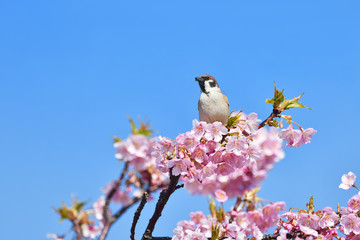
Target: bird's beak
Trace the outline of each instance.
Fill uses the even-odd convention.
[[[195,81],[199,81],[198,82],[202,81],[202,77],[195,77]]]

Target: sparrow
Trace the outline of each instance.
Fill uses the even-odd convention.
[[[226,125],[228,120],[229,111],[229,107],[228,98],[222,93],[220,88],[215,78],[209,75],[202,75],[195,78],[195,81],[198,81],[200,87],[201,93],[198,103],[199,117],[200,121],[204,121],[208,123],[212,123],[216,121],[222,122],[222,124]]]

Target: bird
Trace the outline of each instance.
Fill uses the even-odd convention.
[[[227,124],[229,112],[229,104],[228,99],[222,92],[217,82],[213,76],[205,74],[194,78],[199,84],[201,92],[200,98],[198,102],[199,119],[204,122],[211,123],[218,121],[225,125]]]

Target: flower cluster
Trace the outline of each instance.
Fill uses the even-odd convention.
[[[301,209],[295,213],[290,211],[282,215],[284,219],[279,222],[279,227],[275,232],[280,233],[279,240],[286,240],[286,233],[295,236],[308,239],[312,239],[317,238],[330,240],[339,235],[339,231],[346,236],[341,239],[352,240],[356,240],[360,239],[360,195],[358,194],[349,199],[347,207],[338,207],[337,212],[330,207],[326,207],[322,210],[315,212],[312,201],[311,199],[307,210]],[[356,177],[351,171],[347,174],[343,175],[341,185],[340,183],[340,188],[349,189],[348,185],[356,187],[354,184]]]
[[[300,130],[294,129],[292,125],[288,125],[290,126],[286,129],[282,129],[279,134],[280,138],[287,142],[286,147],[298,147],[305,144],[310,143],[310,141],[312,137],[317,131],[312,128],[305,129],[300,128]]]
[[[242,194],[251,187],[258,186],[267,175],[267,171],[273,168],[274,163],[285,157],[282,148],[282,141],[278,136],[278,132],[274,127],[268,131],[264,128],[258,130],[257,126],[260,121],[255,113],[247,115],[240,113],[233,113],[230,118],[236,118],[236,121],[229,127],[225,127],[219,121],[211,124],[194,120],[192,130],[178,136],[175,143],[166,138],[160,138],[159,142],[159,146],[155,152],[157,164],[165,173],[171,168],[174,175],[181,175],[187,189],[192,194],[199,193],[205,195],[210,194],[214,195],[215,191],[220,189],[226,192],[229,197],[234,197]]]
[[[99,201],[93,205],[93,209],[84,209],[83,207],[87,202],[81,202],[77,200],[72,202],[70,207],[66,206],[64,202],[61,207],[54,210],[58,212],[61,218],[60,221],[67,219],[73,223],[73,227],[79,231],[82,231],[82,237],[95,239],[101,232],[103,226],[102,222],[103,223],[99,217],[100,216],[97,212],[99,208],[98,209]],[[66,235],[60,235],[50,233],[46,236],[55,240],[64,240]],[[99,224],[96,224],[97,220],[100,220]]]
[[[294,239],[304,239],[309,240],[318,239],[331,240],[335,238],[342,240],[360,240],[360,192],[349,199],[347,207],[340,207],[335,211],[330,207],[326,207],[321,210],[315,211],[312,197],[307,205],[307,209],[299,209],[296,211],[291,210],[280,215],[279,212],[285,210],[285,204],[282,202],[272,203],[259,208],[257,204],[259,201],[256,195],[257,189],[245,193],[240,199],[240,204],[236,205],[231,212],[225,212],[222,207],[216,208],[213,201],[209,203],[211,215],[206,216],[201,212],[190,213],[190,221],[180,221],[174,231],[173,240],[191,240],[222,239],[243,240],[247,238],[252,237],[257,240],[264,239],[275,239],[279,240]],[[340,187],[347,183],[353,187],[357,188],[354,184],[356,177],[351,171],[342,177],[342,183]],[[265,232],[276,225],[278,226],[274,231],[272,235],[264,236]],[[217,192],[217,198],[221,203],[224,196],[224,192]]]
[[[115,157],[123,161],[124,169],[120,178],[116,181],[112,181],[105,186],[102,190],[104,194],[93,205],[91,209],[83,210],[81,204],[81,215],[79,212],[80,208],[79,204],[70,209],[65,206],[57,210],[63,219],[67,219],[74,223],[79,221],[79,226],[76,231],[86,238],[94,239],[99,236],[107,223],[104,214],[104,210],[106,203],[106,198],[111,195],[111,202],[117,204],[121,204],[123,208],[130,206],[139,200],[145,191],[149,193],[167,185],[168,174],[162,172],[155,167],[155,159],[151,153],[154,148],[157,144],[157,138],[150,138],[144,135],[134,133],[124,140],[116,139],[114,146],[116,149]],[[56,240],[65,239],[64,235],[48,234],[48,237]],[[107,215],[111,216],[112,213],[108,205],[107,208]],[[152,196],[149,196],[148,200],[152,200]]]
[[[116,152],[115,157],[120,160],[122,160],[129,163],[129,166],[134,168],[139,171],[143,171],[150,167],[154,166],[156,160],[152,157],[151,153],[153,149],[156,144],[156,138],[149,138],[143,135],[139,134],[131,134],[127,139],[122,141],[120,140],[115,141],[114,146],[116,148]]]
[[[212,215],[206,216],[201,212],[190,213],[190,221],[182,221],[177,224],[177,228],[174,231],[173,240],[188,240],[198,239],[202,240],[213,239],[230,239],[243,240],[247,237],[254,236],[256,240],[262,239],[263,235],[269,228],[274,227],[280,218],[279,211],[285,211],[285,204],[281,201],[276,203],[272,203],[257,209],[244,211],[244,209],[238,210],[240,211],[235,210],[225,213],[222,208],[217,209],[211,206],[210,202],[210,209],[212,209]]]

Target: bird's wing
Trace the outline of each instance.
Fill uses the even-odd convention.
[[[226,102],[229,107],[229,105],[228,98],[223,94],[224,101]]]

